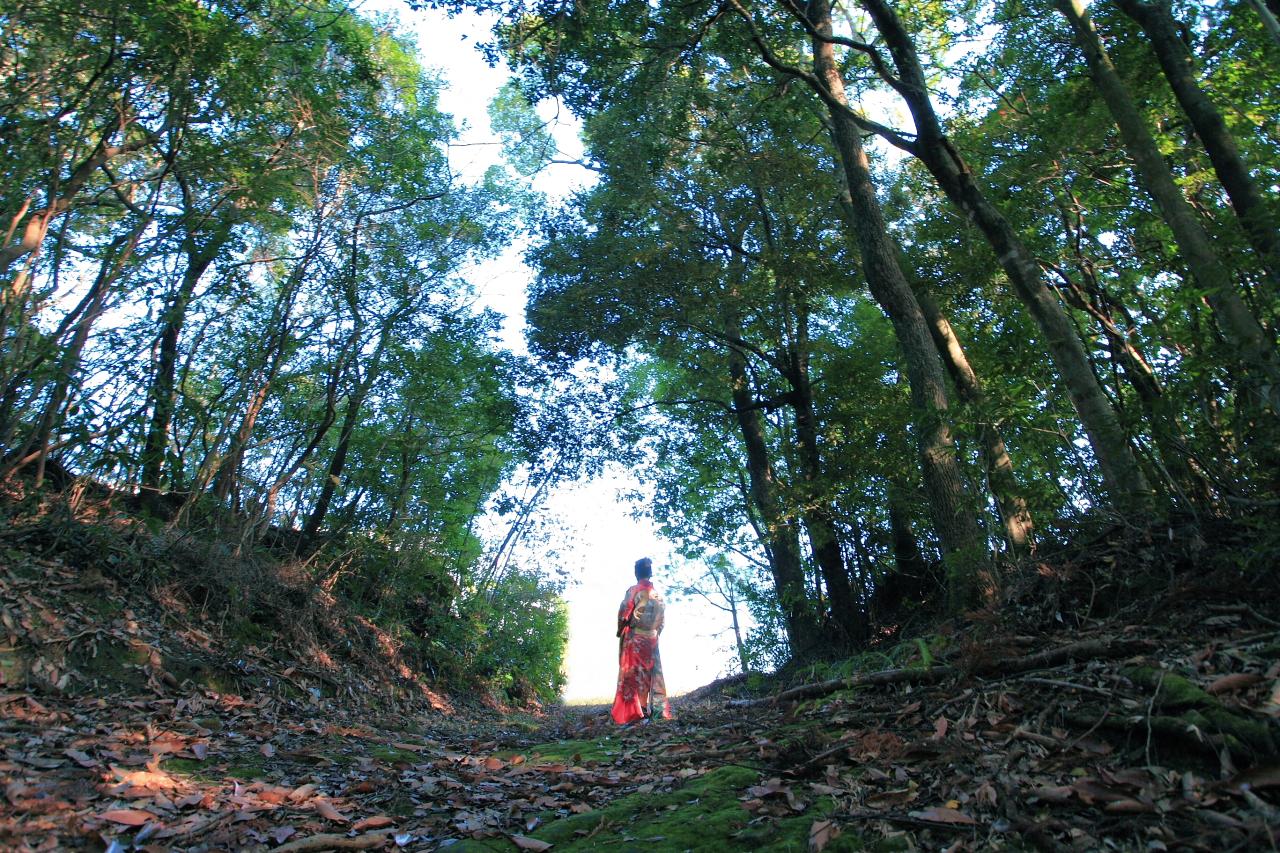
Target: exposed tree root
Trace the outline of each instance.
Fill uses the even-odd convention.
[[[968,667],[946,665],[921,668],[899,668],[859,674],[842,678],[801,685],[771,696],[749,700],[730,700],[730,707],[744,707],[800,701],[823,696],[842,690],[868,686],[881,686],[906,683],[927,684],[968,675],[1012,674],[1060,665],[1075,660],[1116,658],[1147,648],[1147,643],[1137,640],[1087,640],[1050,649],[1026,656],[982,661]]]

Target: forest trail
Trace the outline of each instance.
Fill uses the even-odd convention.
[[[755,697],[733,698],[746,682],[699,691],[676,702],[676,720],[619,729],[601,708],[558,708],[536,713],[466,706],[436,694],[395,709],[369,701],[338,673],[319,683],[255,646],[238,659],[183,664],[178,644],[200,641],[200,630],[165,623],[112,582],[9,551],[0,577],[6,642],[0,708],[4,799],[0,806],[0,845],[7,849],[235,850],[846,850],[985,849],[1272,850],[1280,823],[1280,768],[1276,752],[1280,624],[1264,602],[1241,603],[1221,577],[1191,580],[1138,610],[1029,637],[980,620],[863,656],[841,671],[828,667],[791,701],[772,701],[762,681]]]

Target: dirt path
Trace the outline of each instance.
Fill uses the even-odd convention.
[[[1248,756],[1239,740],[1202,731],[1190,738],[1163,732],[1161,720],[1202,700],[1170,672],[1167,702],[1144,679],[1141,666],[1084,661],[1016,677],[832,693],[798,705],[736,707],[723,696],[679,708],[676,721],[618,729],[597,709],[561,709],[545,716],[431,713],[415,719],[349,720],[317,704],[310,714],[270,696],[197,693],[148,699],[69,699],[12,692],[1,695],[6,788],[0,844],[9,849],[277,849],[625,850],[1096,849],[1271,849],[1277,825],[1280,767],[1263,763],[1241,772],[1235,763]],[[1218,708],[1248,709],[1263,679],[1240,678],[1211,701]],[[1244,663],[1254,646],[1222,644],[1209,657]],[[1259,722],[1258,732],[1271,737],[1276,726]]]
[[[415,681],[399,684],[356,667],[320,669],[322,662],[277,645],[230,647],[108,582],[57,562],[11,556],[0,570],[0,781],[0,850],[48,850],[686,850],[1263,850],[1276,849],[1280,814],[1280,624],[1272,601],[1241,602],[1220,582],[1212,604],[1202,588],[1124,616],[1022,635],[991,622],[884,648],[807,678],[820,686],[790,693],[797,701],[763,702],[722,692],[676,702],[676,720],[618,729],[600,708],[561,708],[539,715],[459,707]],[[1108,650],[1108,655],[1061,654],[1063,649]]]

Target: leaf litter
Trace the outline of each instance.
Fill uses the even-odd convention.
[[[134,656],[132,681],[99,677],[77,645],[105,654],[108,647],[163,649],[174,640],[153,612],[107,582],[102,591],[121,606],[103,616],[70,594],[81,581],[73,570],[54,561],[36,565],[43,579],[0,570],[0,602],[10,659],[23,652],[24,667],[6,666],[0,690],[0,847],[16,850],[606,849],[664,849],[678,840],[651,831],[696,802],[685,795],[726,768],[736,768],[728,816],[686,849],[763,849],[775,844],[817,851],[889,845],[889,849],[1214,850],[1275,849],[1280,828],[1280,758],[1277,754],[1280,632],[1263,605],[1216,604],[1190,595],[1191,602],[1029,636],[978,618],[954,630],[964,638],[891,672],[817,682],[804,689],[742,697],[742,679],[683,698],[675,722],[616,729],[601,708],[555,708],[532,714],[463,703],[371,706],[284,689],[280,679],[242,678],[225,690],[171,676],[160,653]],[[259,668],[305,680],[302,665],[258,649]],[[566,839],[554,830],[560,823],[579,827]],[[1054,650],[1089,649],[1093,654],[1053,655]]]

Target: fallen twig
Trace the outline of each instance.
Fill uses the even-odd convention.
[[[299,853],[303,851],[370,849],[381,845],[395,829],[384,829],[352,837],[334,833],[320,834],[288,842],[274,849],[275,853]]]

